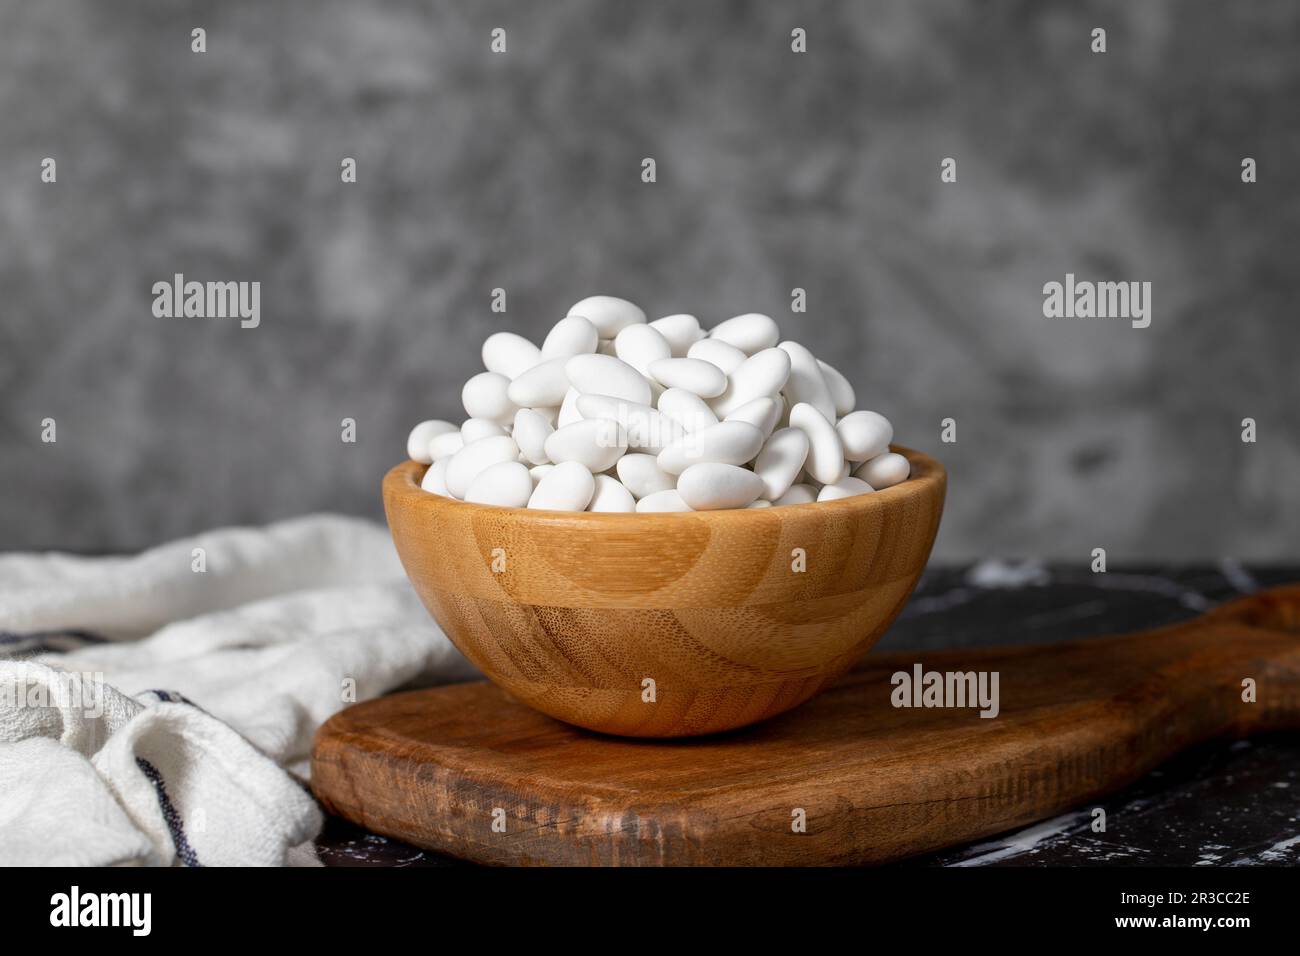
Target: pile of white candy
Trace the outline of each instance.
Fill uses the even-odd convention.
[[[754,312],[728,319],[705,334],[694,315],[676,314],[647,323],[644,311],[628,300],[595,295],[578,302],[548,334],[541,348],[516,333],[500,332],[489,336],[481,349],[485,370],[466,381],[461,398],[469,418],[459,427],[442,420],[421,421],[408,435],[408,456],[430,465],[421,484],[425,491],[480,504],[570,511],[655,512],[767,507],[851,497],[899,483],[909,477],[908,459],[888,451],[894,430],[887,419],[873,411],[855,410],[855,392],[844,376],[794,341],[781,341],[776,322]]]

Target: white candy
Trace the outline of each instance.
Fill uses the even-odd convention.
[[[808,484],[793,484],[787,492],[773,502],[773,506],[782,506],[815,502],[819,490]]]
[[[473,376],[464,384],[462,392],[462,401],[468,415],[472,418],[480,418],[503,423],[511,421],[518,406],[507,396],[512,380],[501,374],[488,371]]]
[[[559,428],[545,439],[544,450],[548,458],[557,464],[568,462],[579,462],[591,472],[600,472],[612,467],[627,449],[626,433],[616,420],[605,419],[591,419],[576,422]]]
[[[693,432],[718,423],[718,418],[705,401],[698,396],[684,389],[666,389],[657,401],[658,410],[679,424],[688,432]]]
[[[536,407],[559,406],[571,386],[565,371],[569,357],[559,357],[545,360],[522,373],[509,383],[506,397],[518,407]]]
[[[464,498],[466,502],[514,508],[521,508],[526,506],[533,491],[533,481],[526,466],[516,461],[506,461],[492,465],[482,470],[471,482]]]
[[[594,475],[595,491],[586,510],[592,512],[617,512],[630,513],[636,511],[636,502],[632,494],[617,480],[607,475]]]
[[[716,462],[704,462],[691,465],[682,472],[677,482],[677,490],[684,502],[694,510],[713,510],[746,507],[762,494],[763,484],[754,472],[738,466]]]
[[[772,397],[785,387],[791,371],[790,356],[786,351],[776,348],[769,348],[758,352],[750,357],[730,375],[727,390],[709,404],[715,413],[724,417],[741,406],[759,397]]]
[[[844,447],[844,457],[848,460],[854,462],[866,461],[888,452],[893,435],[892,425],[886,418],[873,411],[860,410],[852,412],[841,419],[835,428]]]
[[[670,345],[672,357],[686,357],[691,346],[704,337],[704,333],[695,316],[688,314],[673,314],[650,322],[648,326],[659,332]]]
[[[586,509],[595,492],[595,482],[591,473],[580,463],[571,461],[558,464],[540,479],[527,503],[527,508],[550,510],[580,512]]]
[[[894,429],[882,415],[855,409],[856,392],[845,376],[795,341],[782,341],[776,323],[767,315],[751,312],[722,321],[706,335],[694,315],[673,313],[646,324],[644,312],[631,302],[609,295],[583,298],[550,330],[540,348],[515,332],[494,332],[482,345],[483,372],[470,376],[461,391],[468,418],[460,425],[430,418],[408,432],[407,455],[427,467],[420,486],[428,491],[481,504],[598,512],[650,512],[772,507],[846,497],[896,485],[910,477],[910,462],[888,450]]]
[[[466,443],[460,430],[455,431],[443,433],[433,436],[428,445],[428,455],[431,461],[436,462],[449,457],[460,451]]]
[[[833,484],[840,478],[844,463],[843,447],[835,428],[815,407],[806,403],[799,403],[792,408],[790,414],[790,426],[805,431],[810,443],[809,455],[805,467],[809,475],[822,484]]]
[[[799,428],[784,428],[772,434],[755,459],[754,470],[762,484],[764,498],[777,502],[791,487],[804,465],[809,453],[810,443],[806,434]]]
[[[776,346],[780,338],[779,327],[769,316],[758,313],[748,313],[733,317],[719,324],[709,332],[709,337],[720,340],[737,348],[751,356],[763,350]]]
[[[660,453],[657,460],[659,467],[666,472],[679,475],[695,463],[708,462],[741,465],[751,461],[759,452],[763,444],[763,436],[759,429],[746,422],[734,421],[730,422],[724,421],[689,434]]]
[[[836,416],[844,416],[856,407],[856,394],[851,384],[840,372],[826,362],[818,359],[818,365],[834,402]]]
[[[861,479],[878,491],[903,482],[910,476],[910,462],[900,454],[890,452],[875,457],[865,462],[853,472],[854,477]]]
[[[627,325],[646,323],[646,316],[643,310],[627,300],[611,296],[597,295],[585,298],[574,304],[568,311],[568,316],[581,316],[587,318],[596,328],[601,339],[612,339]]]
[[[754,425],[762,432],[765,438],[771,435],[786,408],[781,400],[769,397],[762,397],[742,405],[726,417],[726,421],[745,421]]]
[[[509,332],[499,332],[491,335],[484,342],[481,352],[483,364],[488,371],[501,374],[508,378],[513,379],[542,360],[542,354],[536,345],[522,336]]]
[[[449,459],[444,458],[432,464],[427,470],[421,483],[421,488],[425,491],[444,496],[451,496],[447,488],[445,478]]]
[[[643,453],[629,453],[617,461],[616,469],[617,477],[637,500],[652,494],[676,488],[676,476],[668,474],[658,467],[657,456]]]
[[[672,353],[670,345],[661,333],[649,325],[630,325],[619,332],[613,342],[614,352],[619,359],[633,367],[644,377],[650,377],[649,366],[654,361],[671,357]]]
[[[706,338],[698,341],[691,345],[687,352],[687,357],[699,359],[709,362],[722,370],[725,375],[730,375],[744,362],[747,356],[744,352],[718,339]]]
[[[494,421],[483,418],[469,418],[461,425],[460,432],[464,444],[469,444],[482,438],[509,434],[506,429]]]
[[[654,493],[640,499],[637,503],[636,508],[637,512],[661,513],[666,512],[688,512],[693,510],[682,498],[678,491],[674,488]]]
[[[617,358],[599,354],[574,356],[566,362],[565,371],[570,384],[581,393],[606,395],[643,405],[649,405],[651,400],[649,383],[636,369]]]
[[[407,457],[421,464],[428,464],[433,460],[429,453],[429,445],[431,440],[438,435],[456,432],[457,428],[454,424],[442,420],[433,419],[420,422],[410,431],[407,441]]]
[[[791,405],[786,397],[782,394],[780,398],[782,405],[782,414],[778,421],[777,427],[789,427],[789,416]]]
[[[825,485],[818,494],[817,501],[829,501],[869,493],[875,490],[866,482],[854,477],[846,477],[835,483]]]
[[[581,354],[588,354],[596,352],[599,344],[599,335],[594,325],[582,316],[568,316],[557,323],[546,336],[540,351],[542,359],[566,358]]]
[[[582,416],[576,403],[582,394],[576,389],[571,387],[566,393],[558,412],[555,427],[562,427],[582,420]]]
[[[519,449],[513,438],[506,436],[494,436],[481,439],[465,446],[449,459],[446,474],[446,484],[449,491],[455,497],[463,499],[472,481],[486,468],[499,462],[517,460]]]
[[[623,426],[628,448],[658,453],[684,436],[685,431],[677,422],[650,406],[637,404],[609,396],[592,394],[578,396],[577,407],[583,419],[613,419]]]
[[[803,402],[813,405],[831,424],[836,421],[835,405],[816,358],[808,349],[796,342],[787,341],[778,346],[790,356],[790,373],[784,389],[784,394],[792,406]]]
[[[719,367],[704,359],[689,358],[664,358],[651,362],[649,366],[651,377],[667,388],[681,388],[707,399],[717,397],[727,388],[728,378]]]
[[[541,465],[549,462],[544,446],[546,440],[555,429],[544,416],[531,409],[524,408],[517,412],[513,424],[512,435],[519,447],[524,458],[533,465]]]

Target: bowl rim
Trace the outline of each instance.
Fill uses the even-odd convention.
[[[908,480],[878,491],[822,502],[816,501],[770,508],[752,509],[747,508],[681,512],[628,513],[624,512],[577,512],[543,509],[516,508],[467,502],[425,491],[419,484],[429,466],[409,459],[392,467],[383,479],[384,496],[419,497],[419,505],[426,508],[459,512],[464,516],[476,513],[564,522],[575,525],[602,526],[625,524],[644,527],[647,521],[693,521],[726,522],[771,520],[772,515],[803,515],[815,508],[827,514],[885,510],[911,499],[931,494],[937,485],[941,495],[946,489],[946,470],[938,460],[927,454],[904,446],[891,444],[890,451],[903,455],[912,466]]]

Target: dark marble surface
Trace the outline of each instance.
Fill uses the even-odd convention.
[[[900,864],[905,866],[946,865],[1177,865],[1196,866],[1300,864],[1300,735],[1290,734],[1202,745],[1176,757],[1127,789],[1095,803],[1107,811],[1107,833],[1091,833],[1091,806],[992,839]],[[1246,568],[1233,561],[1193,568],[1145,568],[1094,574],[1086,568],[1047,567],[1037,563],[985,561],[967,568],[929,568],[907,608],[877,647],[890,650],[927,649],[1059,641],[1155,627],[1193,616],[1223,600],[1264,587],[1300,580],[1300,568]],[[364,831],[332,817],[317,844],[323,863],[341,866],[457,866],[457,861]]]

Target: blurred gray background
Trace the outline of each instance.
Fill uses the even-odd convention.
[[[994,3],[495,2],[3,1],[0,24],[0,549],[131,550],[215,525],[263,521],[325,508],[380,518],[379,483],[417,419],[460,416],[460,384],[478,367],[481,339],[500,326],[540,338],[576,299],[598,291],[632,298],[654,315],[689,310],[709,324],[741,311],[763,311],[854,380],[862,404],[890,416],[900,442],[938,454],[951,470],[950,494],[936,555],[947,560],[1007,553],[1084,561],[1101,545],[1112,562],[1219,558],[1284,561],[1300,557],[1300,176],[1300,6],[1292,2]],[[1153,282],[1153,324],[1043,318],[1041,287],[1070,271],[1084,278]],[[196,280],[260,280],[263,323],[153,317],[151,285],[179,271]],[[491,28],[507,29],[508,54],[489,53]],[[342,157],[358,159],[359,183],[340,183]],[[1108,53],[1089,52],[1092,27],[1108,29]],[[1239,181],[1243,156],[1259,161],[1259,183]],[[807,289],[808,313],[790,313],[790,289]],[[939,162],[957,158],[958,183],[940,183]],[[489,311],[492,288],[508,290],[507,315]],[[1240,420],[1258,420],[1258,444],[1240,442]],[[942,418],[957,419],[957,444],[939,443]],[[44,156],[57,158],[58,184],[39,181]],[[192,27],[208,30],[208,53],[190,52]],[[790,52],[792,28],[807,29],[808,53]],[[358,443],[340,442],[342,418],[357,419]],[[639,181],[645,156],[658,160],[658,183]],[[44,417],[57,419],[57,444],[40,443]]]

